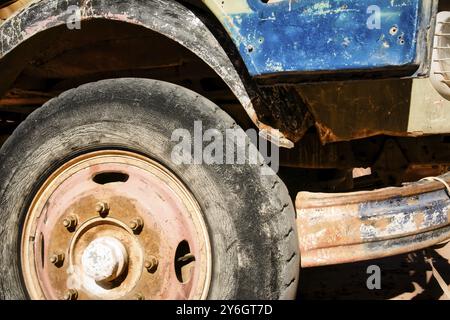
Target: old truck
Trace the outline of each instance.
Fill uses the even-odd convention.
[[[390,256],[436,245],[450,238],[450,174],[450,2],[440,0],[4,0],[0,0],[0,298],[9,299],[295,299],[301,268],[338,264]],[[175,132],[194,137],[194,149],[200,146],[200,159],[185,153],[173,154],[182,143]],[[224,142],[228,129],[245,139]],[[195,139],[199,126],[206,131]],[[210,143],[222,141],[223,150]],[[207,149],[212,157],[201,159]],[[253,131],[262,139],[250,138]]]

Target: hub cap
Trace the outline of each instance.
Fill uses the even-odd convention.
[[[211,271],[211,254],[209,238],[200,208],[193,195],[173,173],[155,161],[134,153],[122,151],[100,151],[83,155],[68,162],[55,171],[45,182],[32,201],[23,227],[21,256],[23,276],[30,298],[36,299],[205,299],[208,293]]]
[[[125,247],[120,241],[113,237],[102,237],[96,239],[90,243],[83,253],[81,261],[83,272],[89,277],[97,282],[104,283],[110,282],[117,279],[124,271],[125,268],[128,261],[128,256]]]

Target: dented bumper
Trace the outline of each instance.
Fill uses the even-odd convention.
[[[409,252],[428,247],[446,240],[450,238],[450,196],[449,191],[443,182],[450,183],[450,172],[440,177],[441,181],[421,181],[396,188],[388,188],[370,191],[335,194],[328,194],[303,192],[298,194],[296,202],[297,214],[297,224],[299,235],[299,242],[302,260],[302,267],[310,267],[360,261],[390,256]]]

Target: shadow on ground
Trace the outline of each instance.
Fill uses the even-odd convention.
[[[332,299],[343,300],[347,299],[374,300],[396,299],[405,300],[431,300],[446,299],[441,288],[433,276],[431,266],[427,261],[428,257],[432,258],[433,264],[447,284],[450,284],[450,244],[447,244],[409,254],[357,263],[306,269],[301,270],[300,279],[300,285],[298,293],[298,300],[327,300]],[[378,265],[381,270],[381,290],[368,290],[366,283],[368,278],[371,274],[367,274],[367,268],[372,265]]]

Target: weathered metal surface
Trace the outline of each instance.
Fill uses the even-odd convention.
[[[420,136],[430,134],[445,134],[450,133],[450,102],[440,95],[433,87],[429,79],[387,79],[381,80],[344,81],[311,84],[295,85],[296,89],[311,112],[315,120],[315,125],[323,144],[340,141],[345,141],[379,135],[402,136]]]
[[[146,1],[142,0],[122,1],[102,0],[92,1],[70,0],[66,1],[48,0],[40,0],[32,3],[27,7],[10,18],[0,26],[0,70],[2,70],[2,77],[0,81],[0,93],[5,92],[15,80],[27,62],[32,59],[35,51],[39,51],[39,43],[31,50],[25,50],[10,59],[16,60],[22,58],[23,64],[17,62],[13,63],[6,61],[9,53],[40,33],[53,27],[65,25],[73,14],[68,8],[74,5],[81,9],[81,30],[84,21],[91,19],[107,19],[139,25],[159,33],[187,48],[208,64],[223,80],[230,88],[245,110],[252,121],[260,128],[268,133],[269,138],[285,147],[292,147],[293,143],[280,132],[261,122],[255,110],[250,96],[234,65],[221,45],[208,28],[193,12],[174,0],[162,0]]]
[[[404,69],[403,75],[412,75],[418,68],[421,63],[427,61],[426,35],[431,17],[430,13],[435,7],[436,1],[406,0],[326,0],[322,1],[308,0],[203,0],[219,18],[236,45],[251,75],[258,76],[293,72],[298,73],[332,72],[350,70],[353,74],[359,70]]]
[[[416,250],[430,246],[450,238],[450,193],[442,183],[433,181],[420,181],[397,188],[389,188],[372,191],[357,192],[345,194],[299,193],[296,200],[297,216],[297,222],[299,233],[299,241],[302,257],[302,266],[307,267],[345,263],[384,257]],[[440,177],[450,183],[450,173]]]

